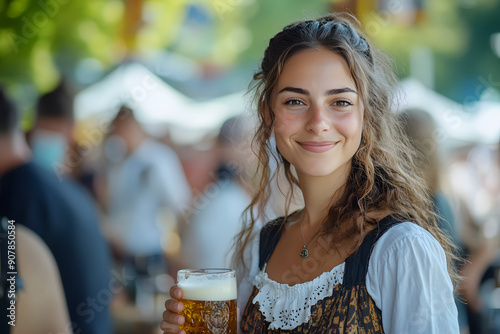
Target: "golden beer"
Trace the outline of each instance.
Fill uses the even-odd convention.
[[[201,269],[199,270],[180,270],[178,273],[178,285],[183,291],[183,297],[182,301],[184,308],[180,314],[184,315],[185,319],[185,324],[180,327],[188,333],[213,334],[237,333],[237,314],[236,299],[237,295],[236,282],[236,276],[234,270],[226,269]]]

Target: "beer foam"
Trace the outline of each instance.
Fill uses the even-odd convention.
[[[183,299],[189,300],[206,301],[220,301],[233,300],[237,299],[237,287],[234,279],[226,280],[217,280],[201,279],[198,277],[194,278],[189,278],[176,285],[183,290]]]

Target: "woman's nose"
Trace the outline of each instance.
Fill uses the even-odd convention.
[[[328,117],[328,111],[323,108],[322,106],[313,104],[308,111],[308,120],[306,126],[306,130],[317,135],[330,129],[330,121]]]

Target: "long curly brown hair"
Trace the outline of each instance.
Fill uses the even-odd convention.
[[[448,238],[438,226],[431,198],[420,173],[415,166],[413,152],[401,131],[394,113],[395,95],[398,86],[388,57],[371,45],[364,36],[357,20],[349,15],[332,14],[313,20],[300,21],[289,25],[271,39],[264,55],[259,72],[254,75],[254,89],[259,124],[254,137],[254,147],[259,160],[259,187],[244,215],[244,227],[236,240],[237,250],[235,259],[244,265],[243,254],[258,221],[265,221],[265,208],[270,196],[270,181],[272,177],[269,166],[270,156],[278,162],[278,171],[282,167],[290,186],[287,196],[285,220],[290,213],[289,209],[294,187],[298,182],[291,169],[290,163],[278,153],[274,155],[270,143],[275,118],[272,106],[271,96],[286,61],[295,54],[305,49],[324,48],[340,55],[345,59],[365,108],[361,143],[352,160],[352,167],[346,185],[341,190],[340,200],[331,206],[322,226],[322,234],[327,235],[333,248],[343,240],[355,240],[358,248],[366,231],[374,227],[378,222],[368,216],[370,212],[381,210],[393,212],[396,218],[403,221],[410,221],[429,231],[438,241],[446,253],[449,273],[454,281],[458,279],[453,264],[456,257],[453,247]]]

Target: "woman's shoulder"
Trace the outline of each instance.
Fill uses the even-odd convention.
[[[427,230],[420,226],[412,222],[406,221],[395,225],[387,230],[379,239],[375,247],[377,247],[377,244],[384,244],[384,246],[389,246],[397,244],[404,240],[415,240],[415,242],[424,241],[433,241],[438,242]]]
[[[423,261],[437,261],[446,263],[446,257],[443,249],[438,241],[424,228],[412,222],[402,222],[387,230],[374,245],[370,260],[370,265],[385,263],[388,258],[395,257],[400,261],[407,261],[411,258]]]
[[[453,298],[453,286],[447,270],[446,256],[439,242],[425,229],[412,222],[402,222],[391,228],[381,237],[375,245],[371,255],[366,278],[367,291],[382,312],[384,331],[393,333],[408,332],[417,324],[427,333],[446,332],[452,327],[454,334],[458,329],[457,316]]]

